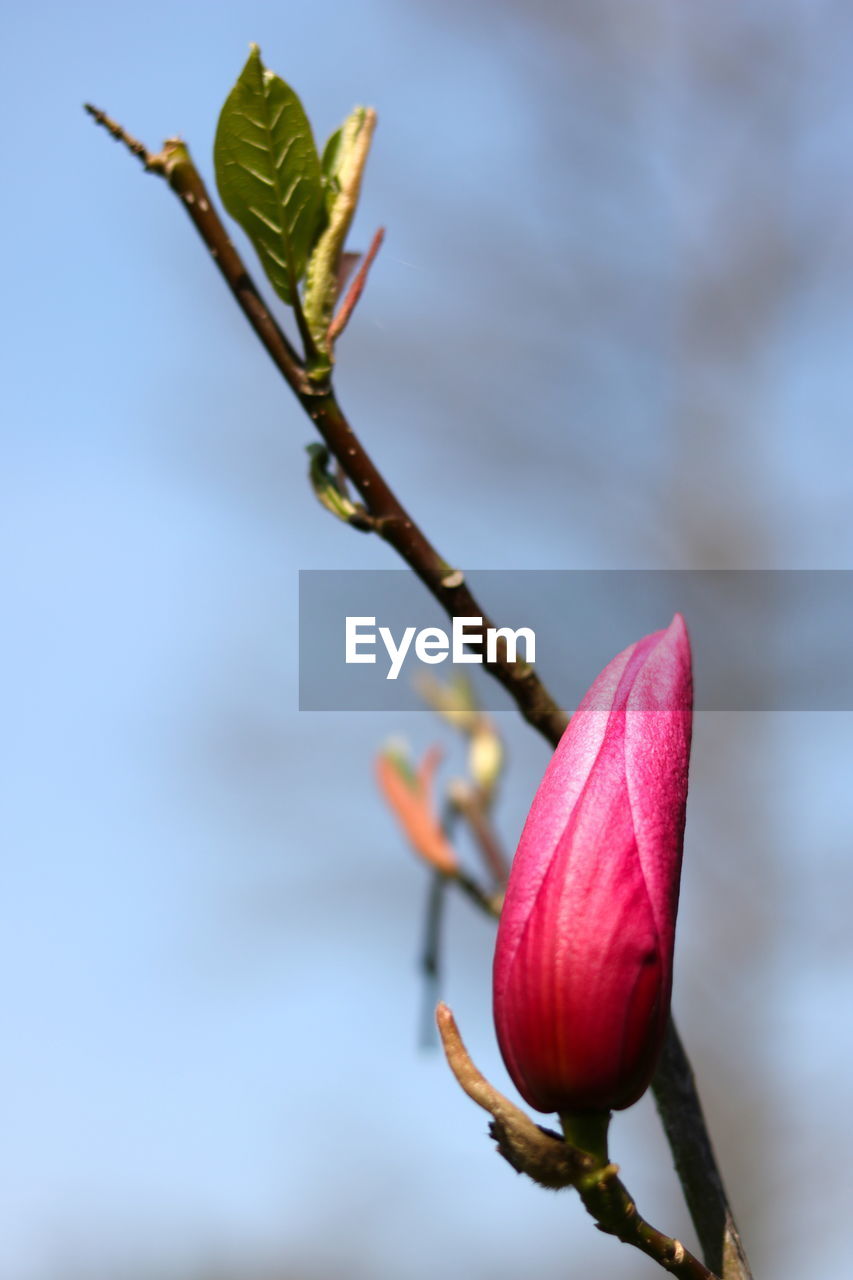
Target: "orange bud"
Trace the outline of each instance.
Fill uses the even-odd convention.
[[[376,760],[377,780],[388,805],[395,814],[411,845],[423,860],[445,875],[455,875],[458,869],[458,860],[455,852],[444,833],[434,810],[432,794],[433,778],[441,757],[440,749],[433,747],[427,754],[417,772],[413,772],[407,758],[396,747],[387,747]]]

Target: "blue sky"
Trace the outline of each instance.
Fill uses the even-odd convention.
[[[479,1113],[457,1092],[437,1057],[417,1051],[424,874],[401,846],[372,786],[370,756],[389,732],[404,731],[420,751],[442,731],[426,717],[297,713],[295,585],[299,568],[396,568],[385,546],[338,526],[314,503],[303,476],[309,429],[234,308],[174,199],[82,115],[84,98],[105,107],[151,146],[180,131],[208,176],[217,113],[254,39],[270,65],[297,87],[322,139],[358,101],[376,105],[381,118],[354,243],[386,224],[388,239],[339,358],[339,392],[370,449],[449,558],[470,568],[850,568],[852,546],[849,358],[853,264],[848,17],[829,4],[759,3],[687,19],[674,2],[554,7],[329,2],[319,20],[299,6],[155,4],[143,14],[107,4],[18,6],[6,16],[2,55],[8,122],[4,322],[5,864],[0,926],[5,1046],[0,1056],[2,1280],[111,1275],[142,1261],[164,1276],[221,1258],[275,1258],[304,1276],[423,1280],[452,1252],[452,1275],[515,1276],[535,1256],[538,1275],[640,1276],[643,1264],[588,1228],[576,1203],[522,1186],[492,1154]],[[675,999],[757,1269],[780,1279],[835,1271],[844,1252],[843,1176],[813,1191],[790,1173],[851,1137],[843,1111],[850,1044],[850,715],[708,715],[698,720]],[[479,1063],[505,1084],[488,1018],[491,929],[461,902],[453,904],[446,942],[446,990]],[[649,1218],[691,1238],[650,1101],[617,1119],[617,1158]],[[502,717],[513,762],[499,816],[512,845],[548,754],[528,730]]]

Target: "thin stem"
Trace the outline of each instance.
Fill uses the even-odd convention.
[[[752,1280],[752,1274],[741,1239],[730,1208],[702,1109],[691,1067],[674,1023],[670,1018],[666,1041],[652,1086],[658,1111],[673,1154],[676,1169],[707,1265],[722,1276],[722,1280]]]
[[[563,1113],[560,1117],[561,1125],[565,1139],[571,1145],[589,1155],[597,1161],[598,1167],[605,1167],[609,1162],[608,1135],[611,1118],[611,1111],[599,1111],[581,1114],[573,1113]]]
[[[509,866],[507,856],[491,821],[480,790],[461,780],[450,787],[450,801],[470,827],[487,870],[497,885],[505,887],[508,877]]]
[[[115,140],[120,142],[147,167],[149,163],[149,154],[145,146],[131,135],[119,124],[113,120],[103,111],[87,102],[84,106],[85,111],[92,116],[95,122],[107,130]]]
[[[309,385],[301,359],[267,307],[227,232],[185,145],[177,140],[168,140],[160,155],[149,157],[148,169],[165,177],[187,213],[238,304],[267,351],[295,394],[301,395]]]
[[[450,877],[458,886],[460,890],[488,915],[495,919],[499,918],[503,900],[503,893],[488,894],[469,876],[464,871],[457,871],[454,876]]]
[[[669,1237],[652,1226],[641,1217],[631,1196],[617,1174],[616,1166],[609,1164],[595,1170],[575,1183],[583,1203],[601,1231],[613,1235],[624,1243],[632,1245],[656,1261],[667,1271],[683,1280],[719,1280],[718,1274],[710,1270],[677,1239]]]
[[[627,1190],[617,1176],[618,1169],[609,1162],[607,1137],[611,1116],[609,1111],[585,1114],[565,1114],[560,1117],[565,1139],[575,1149],[588,1154],[595,1166],[574,1183],[588,1212],[594,1217],[600,1229],[641,1250],[673,1274],[691,1280],[706,1280],[714,1275],[676,1239],[668,1237],[647,1223],[639,1214]]]
[[[485,631],[495,626],[467,585],[463,572],[452,568],[441,556],[393,492],[358,439],[330,389],[323,394],[300,394],[301,402],[333,456],[337,458],[376,523],[377,532],[397,551],[451,618],[461,616],[481,619],[480,626],[470,625],[471,636],[480,636],[483,649]],[[504,638],[498,637],[496,661],[483,664],[507,691],[526,720],[554,744],[560,739],[568,718],[545,688],[532,668],[524,662],[509,663]]]
[[[147,171],[165,178],[193,223],[233,296],[277,367],[295,393],[300,396],[309,385],[299,356],[268,309],[214,207],[206,187],[185,146],[179,139],[168,139],[160,153],[152,154],[104,112],[90,104],[85,104],[85,110],[142,161]]]
[[[423,1047],[431,1047],[434,1041],[434,1026],[433,1013],[440,991],[441,955],[441,927],[444,913],[445,895],[448,877],[435,870],[430,876],[421,964],[424,980],[423,1005],[420,1040]]]

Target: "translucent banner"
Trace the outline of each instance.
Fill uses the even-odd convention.
[[[676,611],[684,615],[693,644],[696,708],[745,711],[853,710],[853,571],[506,571],[486,570],[467,573],[465,580],[499,632],[490,643],[506,643],[509,659],[529,661],[557,700],[570,711],[605,664],[621,650],[650,632],[667,627]],[[417,686],[425,674],[444,681],[460,671],[473,680],[481,705],[494,711],[511,707],[511,701],[482,665],[489,655],[490,636],[473,645],[469,641],[480,630],[477,617],[454,625],[417,579],[408,571],[308,571],[300,572],[299,659],[300,710],[416,710],[425,707]]]

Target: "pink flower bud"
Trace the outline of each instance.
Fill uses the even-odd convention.
[[[499,1045],[509,1073],[525,1101],[541,1112],[578,1113],[626,1108],[648,1087],[665,1034],[671,993],[673,947],[683,840],[692,713],[692,683],[689,639],[682,617],[677,614],[669,628],[647,636],[615,657],[591,686],[561,739],[533,801],[514,860],[498,930],[494,968],[494,1014]]]

